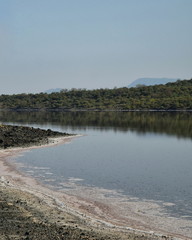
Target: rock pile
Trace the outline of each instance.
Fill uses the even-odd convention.
[[[4,125],[0,125],[0,148],[20,147],[26,147],[34,145],[38,145],[47,144],[49,140],[49,138],[67,136],[69,136],[69,134],[50,130],[51,129],[45,130],[37,128],[20,126]]]

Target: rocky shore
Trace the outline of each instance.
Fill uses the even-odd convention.
[[[123,240],[127,239],[132,240],[153,240],[172,239],[174,238],[163,236],[158,236],[153,233],[148,233],[125,230],[121,231],[121,230],[104,226],[100,224],[96,225],[90,223],[90,219],[84,217],[84,218],[72,211],[68,211],[67,201],[71,201],[71,197],[67,200],[67,195],[65,201],[62,203],[64,207],[60,207],[56,200],[54,194],[45,189],[41,186],[33,179],[29,179],[25,176],[17,172],[6,160],[13,155],[19,152],[16,147],[24,147],[34,146],[44,145],[50,142],[50,138],[60,139],[64,139],[70,136],[69,134],[56,132],[49,130],[44,130],[25,127],[5,125],[1,125],[0,128],[0,190],[0,240],[12,240],[16,239],[21,240],[25,239],[32,240],[54,240],[58,239],[69,240]]]
[[[68,134],[50,130],[51,129],[46,130],[30,127],[17,126],[7,125],[0,125],[0,148],[19,147],[28,147],[28,146],[48,144],[49,140],[49,138],[58,137],[62,137],[71,136]]]

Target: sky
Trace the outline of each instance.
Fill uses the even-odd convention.
[[[149,77],[160,78],[165,77],[169,78],[192,79],[192,0],[0,0],[0,94],[33,93],[42,92],[51,88],[85,88],[89,89],[122,87],[126,86],[136,79]]]

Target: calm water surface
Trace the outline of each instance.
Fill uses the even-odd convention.
[[[73,133],[83,134],[85,136],[77,138],[69,144],[62,145],[48,148],[36,149],[25,154],[16,160],[24,165],[22,170],[43,182],[61,189],[63,182],[76,179],[78,184],[89,186],[115,190],[125,195],[138,198],[142,200],[151,200],[174,203],[174,206],[167,206],[167,211],[174,216],[189,216],[192,220],[192,114],[188,113],[100,113],[98,112],[90,113],[5,113],[1,112],[0,119],[5,123],[18,124],[27,125]]]

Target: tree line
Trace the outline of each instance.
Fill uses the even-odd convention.
[[[77,110],[119,110],[117,111],[126,110],[192,110],[192,79],[190,80],[179,80],[174,83],[168,83],[164,85],[144,86],[143,85],[135,88],[126,88],[128,87],[109,89],[97,89],[93,90],[79,89],[72,89],[70,90],[64,89],[60,92],[48,94],[46,93],[32,94],[28,94],[0,95],[0,109],[7,109],[20,110],[24,109],[39,110]]]

